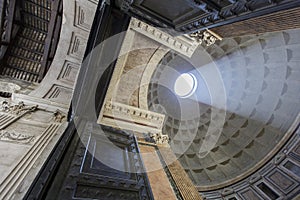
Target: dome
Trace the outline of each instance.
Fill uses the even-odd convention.
[[[149,86],[148,103],[149,108],[157,112],[163,109],[167,118],[163,130],[171,139],[170,146],[179,159],[186,172],[201,191],[222,188],[250,175],[253,171],[265,164],[271,156],[275,154],[291,135],[290,127],[292,127],[300,110],[299,102],[300,92],[297,66],[300,64],[297,58],[300,46],[300,41],[296,39],[300,30],[290,30],[288,31],[224,39],[212,47],[198,48],[197,52],[189,59],[172,52],[168,53],[161,61],[152,77],[153,84]],[[183,80],[187,79],[186,83],[190,83],[190,90],[192,84],[197,84],[194,95],[187,95],[187,99],[172,93],[172,84],[178,81],[178,74],[184,74]],[[157,110],[156,103],[165,108]]]

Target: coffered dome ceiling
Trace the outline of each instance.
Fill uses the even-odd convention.
[[[238,181],[248,176],[268,161],[289,138],[295,127],[299,123],[297,118],[300,108],[300,29],[274,33],[269,33],[262,35],[225,39],[217,44],[203,49],[201,46],[190,60],[170,51],[161,61],[152,77],[152,82],[149,86],[148,105],[150,110],[166,114],[166,120],[163,130],[171,139],[170,145],[175,154],[179,157],[180,162],[192,180],[202,191],[220,188]],[[194,95],[189,98],[181,98],[174,93],[174,83],[181,73],[191,73],[196,77],[198,84]]]

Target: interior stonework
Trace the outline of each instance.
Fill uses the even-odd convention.
[[[41,83],[32,83],[20,80],[16,80],[5,77],[1,77],[1,92],[13,93],[11,99],[1,98],[1,102],[8,101],[9,107],[13,107],[21,102],[25,103],[25,107],[37,106],[36,110],[18,116],[5,112],[5,106],[2,102],[1,114],[2,118],[1,124],[6,126],[2,126],[0,140],[1,156],[0,172],[1,176],[0,191],[0,199],[21,199],[26,193],[31,184],[63,133],[67,126],[67,116],[72,97],[73,89],[75,87],[76,79],[82,60],[94,15],[97,5],[97,1],[79,1],[63,1],[63,16],[61,29],[55,56],[47,73]],[[4,119],[11,117],[13,120],[8,121]],[[23,2],[29,5],[31,2]],[[42,0],[37,2],[43,4]],[[81,15],[85,16],[83,21]],[[73,45],[80,45],[75,47]]]
[[[300,27],[294,18],[299,15],[299,3],[286,0],[276,4],[264,0],[259,3],[251,1],[199,1],[193,0],[170,2],[166,0],[157,1],[97,0],[26,0],[21,2],[12,0],[1,2],[0,93],[0,199],[53,199],[158,200],[162,199],[175,200],[249,200],[298,199],[300,190],[300,131],[299,127],[300,73]],[[191,95],[181,96],[175,92],[176,79],[183,74],[191,74],[196,86]],[[263,22],[279,18],[286,18],[286,25],[276,21],[277,27]],[[249,30],[245,23],[257,28]],[[294,16],[286,16],[289,11]]]
[[[205,143],[207,129],[212,126],[210,122],[213,106],[205,99],[205,87],[191,100],[176,98],[163,87],[150,84],[149,106],[153,111],[157,111],[155,105],[159,104],[166,109],[161,113],[166,115],[166,122],[163,132],[168,132],[170,137],[175,139],[173,149],[176,153],[184,146],[184,142],[189,142],[190,136],[194,138],[192,144],[183,155],[177,153],[180,161],[199,189],[204,190],[211,190],[229,183],[233,183],[241,178],[248,175],[257,168],[275,152],[286,142],[293,132],[293,127],[297,126],[299,118],[298,101],[294,101],[300,97],[288,94],[289,92],[297,94],[299,89],[295,84],[290,72],[296,70],[297,66],[296,52],[292,53],[293,49],[297,49],[297,42],[292,40],[299,30],[296,30],[253,36],[250,43],[242,44],[237,42],[250,40],[251,37],[225,39],[216,45],[213,52],[202,52],[213,58],[214,63],[200,64],[199,73],[203,73],[201,68],[211,67],[215,64],[219,70],[222,78],[227,98],[225,122],[220,137],[211,152],[203,158],[198,159],[199,144]],[[160,85],[161,77],[168,77],[174,81],[169,84],[170,89],[177,76],[175,71],[172,78],[170,70],[161,67],[154,73],[152,82]],[[199,99],[203,104],[199,105],[201,114],[196,114],[191,111],[187,113],[191,116],[184,116],[184,113],[174,113],[171,105],[186,106],[182,109],[189,110],[185,107],[197,107]],[[197,71],[197,69],[184,68],[179,54],[167,63],[162,63],[177,70]],[[215,54],[218,45],[220,52]],[[181,136],[176,138],[176,134]],[[291,92],[294,88],[295,92]]]

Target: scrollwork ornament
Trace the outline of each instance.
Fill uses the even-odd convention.
[[[5,141],[18,143],[27,144],[33,143],[35,139],[35,136],[30,135],[26,135],[18,133],[6,131],[5,130],[0,132],[0,141]]]
[[[8,102],[7,101],[3,101],[1,105],[1,111],[9,114],[18,115],[16,116],[21,115],[29,112],[33,112],[37,110],[38,109],[38,105],[30,106],[26,106],[23,101],[21,101],[17,104],[16,105],[12,105]]]
[[[210,46],[214,44],[218,40],[222,40],[222,38],[218,36],[214,33],[212,31],[206,30],[208,31],[198,31],[191,34],[190,33],[190,37],[195,39],[199,44],[205,44],[206,46]]]
[[[59,110],[56,110],[53,115],[54,115],[54,121],[58,123],[62,123],[63,121],[66,117],[64,113]]]
[[[169,140],[169,137],[166,135],[164,135],[160,133],[148,133],[147,138],[146,136],[146,141],[156,144],[165,145],[163,144],[168,144]]]

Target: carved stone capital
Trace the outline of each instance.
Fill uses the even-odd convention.
[[[215,33],[209,30],[205,30],[207,31],[198,31],[193,33],[189,35],[190,37],[195,39],[195,40],[201,44],[208,46],[214,45],[217,40],[222,40],[222,38]]]
[[[54,115],[54,122],[59,123],[61,123],[66,120],[66,116],[62,111],[58,110],[56,110],[53,115]]]
[[[149,142],[156,144],[165,145],[163,144],[168,144],[169,140],[169,139],[168,135],[164,135],[160,133],[148,133],[146,137],[146,141]]]

